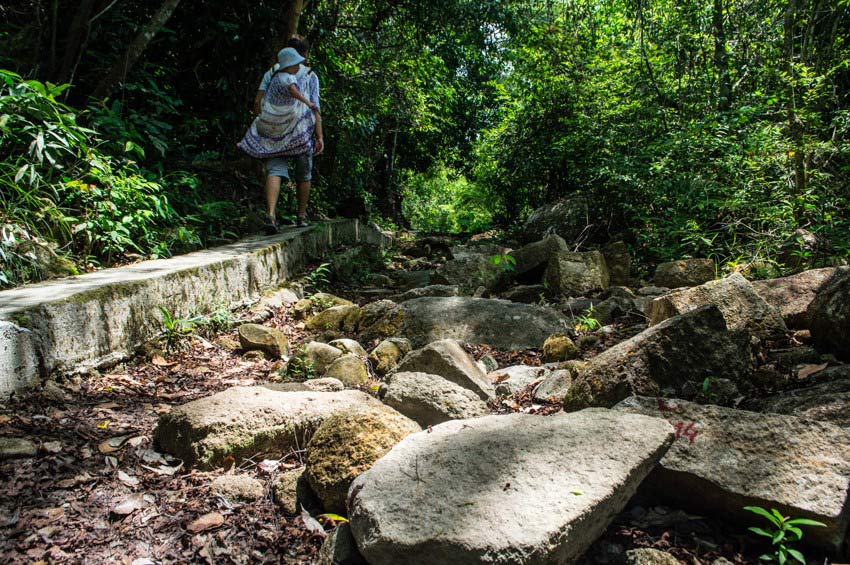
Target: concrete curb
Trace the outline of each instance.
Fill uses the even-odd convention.
[[[54,280],[0,292],[0,399],[34,385],[52,372],[68,373],[112,364],[131,355],[138,346],[157,335],[161,328],[159,306],[166,308],[172,316],[181,317],[208,312],[223,305],[234,308],[256,301],[265,290],[279,285],[301,270],[309,260],[320,257],[337,245],[366,244],[387,247],[392,237],[358,220],[337,220],[304,229],[290,228],[273,237],[255,236],[233,244],[166,259],[147,261],[126,267],[109,269],[84,275]]]

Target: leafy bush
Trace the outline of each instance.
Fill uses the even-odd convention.
[[[462,175],[442,165],[436,165],[424,173],[407,172],[403,181],[403,197],[402,212],[413,228],[433,232],[456,233],[484,231],[492,226],[492,213],[487,204],[486,197],[480,188],[470,182]]]

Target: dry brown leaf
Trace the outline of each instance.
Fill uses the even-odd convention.
[[[118,479],[124,484],[130,487],[135,487],[139,485],[140,481],[136,478],[130,475],[123,471],[118,470]]]
[[[205,514],[194,521],[187,526],[187,530],[193,533],[198,533],[222,526],[225,520],[223,515],[218,512],[211,512],[206,514]]]
[[[101,410],[111,410],[119,407],[120,405],[118,403],[114,402],[106,402],[96,406],[95,408]]]
[[[50,453],[58,453],[62,451],[62,443],[59,441],[52,441],[50,442],[46,442],[42,444],[44,450]]]
[[[177,365],[177,362],[169,362],[164,359],[161,355],[154,355],[151,360],[151,363],[156,366],[163,367],[169,367]]]
[[[809,364],[803,365],[800,369],[798,373],[798,378],[806,378],[815,374],[827,368],[828,363],[824,363],[820,364]]]
[[[148,504],[144,497],[144,495],[140,493],[136,493],[127,497],[117,504],[111,509],[110,513],[119,516],[126,516],[144,507]]]
[[[126,435],[118,436],[105,440],[98,445],[98,449],[102,454],[107,454],[115,452],[123,448],[132,436],[129,434]]]

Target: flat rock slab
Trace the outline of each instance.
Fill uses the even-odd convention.
[[[365,393],[350,390],[337,392],[285,392],[259,387],[234,387],[214,395],[187,403],[160,417],[154,432],[154,442],[163,451],[182,459],[185,465],[208,469],[221,465],[228,455],[232,455],[237,461],[263,451],[274,451],[283,454],[292,449],[303,448],[325,418],[341,410],[370,404],[380,406],[380,402]]]
[[[415,348],[437,340],[451,338],[464,342],[478,344],[487,344],[499,350],[514,351],[541,347],[548,336],[563,330],[568,318],[554,309],[500,300],[465,297],[425,297],[404,302],[399,305],[404,320],[400,334],[410,339]]]
[[[708,282],[697,287],[677,291],[655,299],[649,306],[650,325],[654,325],[673,316],[684,313],[709,304],[715,304],[722,313],[730,329],[746,329],[760,338],[783,336],[787,328],[779,312],[758,295],[750,282],[737,272],[727,278]]]
[[[828,422],[841,427],[850,432],[850,365],[829,368],[817,375],[826,381],[808,387],[784,391],[763,399],[758,406],[760,411],[791,415],[804,418]]]
[[[409,435],[352,484],[348,498],[352,532],[362,555],[373,565],[394,564],[542,564],[569,563],[582,554],[623,508],[642,481],[673,441],[672,427],[661,419],[634,415],[624,418],[615,411],[595,409],[546,417],[521,414],[491,416],[441,424],[428,431]]]
[[[424,427],[436,425],[447,421],[479,417],[489,414],[487,404],[473,392],[440,376],[417,372],[399,372],[391,375],[388,379],[388,385],[383,399],[385,403]]]
[[[652,416],[666,417],[676,428],[677,440],[664,457],[648,483],[648,487],[658,494],[693,511],[713,514],[723,519],[734,518],[745,524],[753,525],[753,515],[741,509],[747,505],[775,508],[786,515],[815,519],[827,524],[827,528],[807,528],[803,540],[837,552],[842,544],[848,523],[848,497],[850,486],[850,433],[836,426],[789,416],[750,412],[710,405],[701,405],[684,401],[639,397],[632,397],[616,405],[618,410]]]

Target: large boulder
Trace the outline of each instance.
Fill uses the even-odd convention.
[[[530,272],[537,272],[536,280],[530,282],[537,282],[541,281],[546,266],[551,258],[559,252],[569,252],[570,249],[564,239],[557,235],[551,234],[539,241],[538,240],[510,253],[514,260],[513,267],[510,274],[514,277],[520,277]]]
[[[660,287],[675,288],[697,286],[715,279],[715,266],[712,260],[699,258],[686,259],[662,263],[657,266],[653,280],[654,284]]]
[[[489,345],[496,349],[513,351],[539,347],[549,335],[562,331],[567,321],[566,317],[554,309],[500,300],[465,297],[440,297],[414,299],[403,303],[398,307],[403,313],[404,324],[399,333],[409,338],[415,347],[440,339],[451,338],[468,343]]]
[[[379,459],[407,435],[422,430],[418,424],[389,407],[379,405],[340,411],[326,418],[307,444],[305,477],[327,511],[342,514],[346,513],[346,496],[350,485],[354,478],[366,471]]]
[[[322,392],[282,392],[263,387],[233,387],[222,392],[187,403],[160,417],[153,435],[155,445],[161,450],[181,458],[187,467],[196,466],[202,469],[210,469],[222,464],[227,456],[233,456],[237,462],[261,452],[270,452],[282,455],[304,446],[324,419],[337,411],[363,405],[380,405],[379,401],[360,391]]]
[[[583,553],[627,503],[639,485],[673,441],[674,434],[669,424],[661,419],[632,416],[625,418],[609,410],[591,410],[547,417],[517,414],[448,422],[407,437],[353,483],[348,496],[352,532],[363,556],[374,565],[450,563],[454,565],[487,563],[538,564],[571,563]]]
[[[436,425],[446,421],[473,418],[489,414],[487,405],[477,394],[442,377],[420,372],[399,372],[389,377],[383,400],[386,404],[424,427]]]
[[[752,281],[752,285],[757,294],[780,313],[788,327],[797,329],[810,327],[807,312],[811,303],[818,294],[834,276],[836,272],[836,268],[824,268],[805,271],[792,276],[763,280]]]
[[[650,325],[656,324],[673,316],[687,312],[708,304],[714,304],[719,308],[730,329],[745,329],[754,335],[763,338],[783,336],[788,329],[778,311],[765,302],[755,291],[751,283],[738,273],[734,273],[727,278],[711,281],[700,286],[681,290],[656,298],[649,307]]]
[[[734,519],[750,525],[755,517],[741,508],[748,505],[776,508],[786,515],[823,521],[828,527],[807,529],[805,541],[836,551],[841,547],[850,517],[850,433],[835,426],[788,416],[750,412],[710,405],[701,405],[679,400],[632,397],[619,404],[616,409],[633,413],[667,418],[676,428],[677,439],[648,481],[647,488],[656,495],[692,511],[713,514],[725,520]]]
[[[567,296],[585,296],[608,288],[610,280],[608,269],[603,254],[599,251],[595,250],[588,252],[568,252],[560,251],[551,257],[544,274],[544,279],[549,289],[555,294]]]
[[[494,395],[493,387],[487,380],[484,373],[474,360],[456,341],[447,339],[434,342],[420,349],[410,352],[396,367],[396,372],[417,372],[437,375],[475,393],[480,398],[485,401],[491,399]]]
[[[810,304],[808,314],[813,341],[817,348],[834,354],[845,361],[850,361],[850,268],[843,267],[838,269],[834,276]]]
[[[738,381],[749,373],[752,367],[752,359],[749,334],[743,330],[728,330],[722,314],[715,305],[701,307],[664,321],[614,346],[591,359],[585,369],[578,374],[564,400],[564,410],[575,410],[590,406],[612,406],[630,395],[658,396],[668,387],[678,394],[687,383],[702,383],[706,377],[723,378]]]
[[[590,219],[592,208],[590,202],[586,197],[579,195],[574,195],[554,203],[544,205],[533,211],[524,223],[520,232],[525,241],[537,241],[550,234],[556,234],[570,242],[576,241],[583,234],[591,234],[596,223]]]

